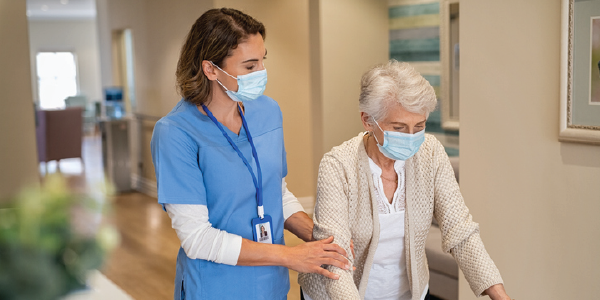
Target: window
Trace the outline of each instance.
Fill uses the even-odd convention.
[[[38,52],[36,57],[39,100],[41,109],[59,109],[65,107],[64,99],[70,96],[75,96],[78,90],[77,81],[77,72],[75,58],[74,54],[70,52]]]

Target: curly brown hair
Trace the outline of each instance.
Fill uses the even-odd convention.
[[[211,83],[202,70],[202,60],[210,61],[221,67],[224,59],[232,55],[232,51],[250,35],[259,34],[265,39],[265,28],[263,24],[250,16],[240,11],[229,8],[209,9],[197,19],[187,36],[181,51],[176,71],[177,91],[186,101],[198,105],[204,104],[209,98],[211,91]]]

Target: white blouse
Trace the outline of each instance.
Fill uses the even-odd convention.
[[[393,197],[392,203],[389,203],[384,191],[381,175],[382,175],[382,169],[369,157],[369,163],[373,181],[375,187],[374,191],[376,195],[380,214],[387,214],[397,212],[404,211],[405,207],[405,170],[404,168],[405,162],[400,160],[395,160],[394,167],[398,177],[398,185]]]
[[[369,157],[369,163],[374,185],[374,192],[379,207],[380,237],[370,273],[365,296],[365,300],[385,299],[390,300],[410,300],[412,296],[410,289],[406,264],[404,237],[404,228],[406,199],[405,182],[405,161],[395,160],[394,167],[398,177],[398,183],[391,204],[385,195],[381,175],[383,170]],[[424,299],[428,290],[428,286],[420,297]]]
[[[164,204],[167,212],[172,221],[172,226],[181,242],[182,247],[189,258],[196,259],[202,259],[218,263],[232,265],[236,265],[241,251],[242,237],[213,227],[208,218],[208,210],[206,205],[170,204]],[[283,213],[285,219],[297,212],[304,211],[302,206],[294,195],[287,188],[285,177],[282,181]]]

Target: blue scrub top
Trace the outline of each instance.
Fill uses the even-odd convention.
[[[168,115],[158,121],[154,129],[151,146],[157,181],[159,204],[198,204],[207,206],[210,224],[215,228],[253,240],[251,220],[257,217],[256,191],[249,171],[217,126],[193,104],[181,100]],[[287,268],[278,266],[258,267],[224,265],[205,260],[188,258],[181,247],[177,259],[174,299],[286,299],[289,288],[289,277]],[[286,154],[283,140],[282,115],[277,102],[266,96],[262,96],[253,101],[244,103],[246,121],[257,151],[262,171],[264,207],[266,214],[272,216],[274,243],[284,245],[283,231],[284,225],[281,183],[287,172]],[[250,163],[256,175],[257,170],[245,129],[242,127],[238,136],[223,125],[224,129]]]

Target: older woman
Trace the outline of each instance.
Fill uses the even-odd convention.
[[[425,124],[429,114],[436,107],[436,96],[430,84],[408,64],[392,60],[367,72],[362,78],[360,100],[361,120],[366,131],[334,148],[322,158],[319,170],[317,201],[315,209],[313,236],[318,240],[334,235],[334,241],[350,254],[350,244],[353,239],[355,255],[350,258],[356,270],[327,266],[328,270],[339,275],[339,280],[333,280],[314,274],[301,274],[299,278],[306,299],[397,299],[406,300],[428,299],[429,274],[425,252],[425,243],[433,216],[438,221],[442,234],[443,249],[453,255],[476,295],[488,295],[493,299],[510,299],[505,292],[501,275],[486,251],[480,237],[478,228],[464,203],[449,160],[440,142],[434,137],[425,133]]]

